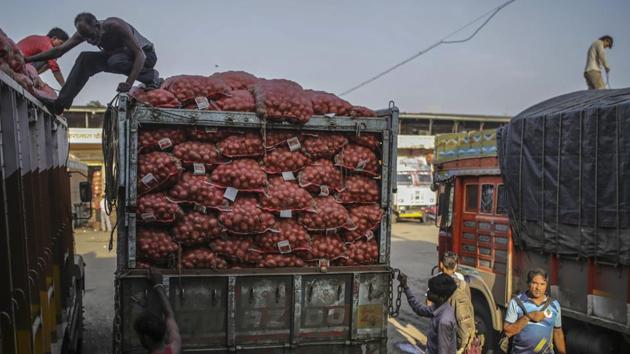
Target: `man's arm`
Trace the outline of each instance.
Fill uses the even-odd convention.
[[[66,41],[62,44],[47,51],[25,58],[25,62],[30,62],[41,61],[58,58],[76,46],[84,41],[78,32],[75,32],[70,39]]]
[[[566,354],[566,350],[565,339],[563,331],[561,327],[559,328],[554,328],[553,331],[553,341],[556,352],[560,354]]]
[[[55,71],[54,70],[53,75],[58,83],[62,88],[64,86],[65,82],[64,78],[61,72],[62,71]]]
[[[112,18],[107,20],[111,22],[111,27],[121,38],[126,47],[130,49],[134,56],[134,59],[131,71],[126,81],[127,86],[126,91],[128,91],[134,83],[143,67],[146,59],[146,55],[133,36],[130,26],[122,20],[117,18]],[[120,89],[124,88],[119,85],[119,86],[119,91],[125,91]]]
[[[603,41],[599,40],[597,45],[596,47],[597,53],[600,63],[597,64],[599,65],[603,65],[607,73],[608,71],[609,73],[610,69],[607,59],[604,46]]]
[[[173,310],[167,297],[162,286],[159,286],[154,289],[157,291],[165,316],[165,321],[169,340],[169,344],[174,354],[181,354],[181,346],[182,342],[177,323],[176,323]]]
[[[414,312],[418,315],[424,317],[433,317],[433,313],[431,307],[426,305],[419,302],[411,291],[405,283],[404,287],[404,291],[408,301],[409,305]]]

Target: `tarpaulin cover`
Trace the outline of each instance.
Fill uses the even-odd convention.
[[[526,249],[569,256],[592,257],[599,261],[630,265],[630,133],[630,89],[581,91],[557,97],[533,106],[515,117],[497,132],[497,146],[500,166],[506,188],[508,205],[513,227],[515,244]]]

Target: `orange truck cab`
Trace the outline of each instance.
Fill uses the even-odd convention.
[[[478,330],[486,335],[487,351],[493,350],[503,326],[505,310],[511,298],[526,289],[527,272],[534,267],[548,270],[550,295],[560,302],[568,353],[630,353],[630,266],[626,260],[630,232],[620,220],[627,205],[623,203],[623,196],[630,189],[629,168],[630,138],[620,138],[624,122],[630,122],[630,90],[610,90],[624,92],[624,99],[610,100],[582,92],[560,97],[527,110],[516,117],[505,127],[495,130],[437,135],[436,140],[434,171],[434,187],[437,192],[438,209],[436,222],[439,229],[438,254],[454,250],[459,256],[459,270],[469,282]],[[609,175],[617,175],[617,205],[610,207],[601,206],[593,228],[586,225],[584,215],[581,211],[577,226],[563,222],[563,208],[572,203],[570,198],[562,199],[562,188],[592,189],[599,190],[610,187],[609,183],[602,185],[603,172]],[[590,154],[597,154],[598,148],[590,149],[588,145],[599,146],[600,153],[605,149],[601,144],[610,144],[610,135],[616,143],[615,156],[607,155],[605,161],[592,159],[600,169],[600,182],[588,182]],[[599,115],[577,114],[572,127],[566,127],[572,112],[580,112],[587,101],[591,110],[598,100],[605,100],[599,107]],[[592,125],[609,126],[606,131],[597,131],[598,137],[589,143],[585,137]],[[617,213],[617,228],[610,228],[602,222],[613,212]],[[579,159],[579,178],[569,170],[572,158]],[[586,230],[595,230],[594,247],[584,249],[583,244],[590,242]],[[579,144],[566,141],[574,128],[579,130]],[[533,176],[541,176],[542,188],[533,188]],[[579,205],[581,210],[588,192],[579,192]],[[564,182],[565,177],[579,179],[579,186]],[[524,202],[524,194],[539,199],[536,203]],[[609,242],[616,242],[620,249],[605,250]],[[539,168],[539,173],[528,173],[529,164]],[[608,109],[615,109],[617,114],[601,114]],[[551,128],[556,113],[560,123]],[[547,115],[543,120],[535,120],[536,114]],[[548,192],[549,185],[557,188],[558,192]],[[535,149],[542,149],[542,154],[530,153]],[[544,148],[556,143],[559,149]],[[607,119],[611,119],[616,125],[612,129]],[[538,141],[527,132],[540,136]],[[526,216],[541,215],[539,220]],[[605,197],[602,191],[599,196],[602,203]],[[537,237],[545,242],[536,244]],[[552,108],[561,106],[559,113]],[[579,252],[575,255],[571,253],[574,248]],[[542,134],[537,130],[542,123]],[[519,167],[515,173],[513,166]]]

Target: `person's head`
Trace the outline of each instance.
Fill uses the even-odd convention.
[[[166,324],[163,318],[154,314],[148,312],[144,312],[134,321],[134,328],[136,331],[144,348],[148,350],[152,350],[163,345],[166,332]]]
[[[440,260],[439,265],[440,271],[449,275],[453,275],[456,272],[458,263],[458,255],[453,252],[449,251],[445,252]]]
[[[63,30],[57,27],[54,27],[49,31],[47,35],[51,40],[53,47],[56,47],[62,44],[69,39],[69,37],[67,33]]]
[[[614,41],[612,37],[609,35],[605,35],[599,38],[604,44],[604,47],[607,48],[612,48],[613,46]]]
[[[548,284],[548,277],[547,272],[540,268],[536,268],[529,271],[527,275],[527,281],[530,295],[535,299],[542,298],[546,295]]]
[[[94,15],[90,13],[85,12],[77,15],[74,22],[76,28],[80,35],[89,43],[95,45],[99,45],[101,38],[101,27],[99,22]]]
[[[456,290],[457,286],[454,279],[451,276],[444,273],[442,273],[429,279],[428,284],[429,288],[427,294],[427,298],[432,302],[438,307],[448,300],[455,290]]]

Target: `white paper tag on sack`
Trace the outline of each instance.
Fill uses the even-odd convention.
[[[321,185],[320,188],[320,192],[319,196],[328,196],[330,193],[328,186],[324,185]]]
[[[204,164],[202,163],[193,163],[193,174],[196,175],[202,175],[206,173],[206,169]]]
[[[291,248],[290,244],[288,240],[278,241],[277,245],[279,252],[284,254],[285,253],[289,253],[292,251]]]
[[[333,118],[337,115],[334,113],[328,113],[323,115],[326,117],[329,118]]]
[[[292,181],[296,179],[294,173],[291,171],[284,171],[283,173],[282,171],[282,176],[285,181]]]
[[[195,97],[195,100],[197,107],[199,110],[208,109],[210,105],[207,97]]]
[[[326,268],[330,266],[330,261],[327,259],[319,259],[318,262],[318,266],[321,268]]]
[[[207,210],[205,206],[197,204],[195,204],[193,208],[193,210],[194,210],[201,213],[205,214]]]
[[[360,160],[357,165],[355,169],[357,171],[363,171],[365,167],[367,164],[368,160]]]
[[[238,193],[238,189],[231,187],[227,187],[225,190],[224,194],[224,198],[234,202]]]
[[[152,173],[148,173],[148,174],[142,177],[141,181],[145,186],[149,186],[152,182],[157,181],[153,174]]]
[[[165,150],[173,146],[173,144],[170,138],[164,138],[158,141],[158,145],[161,150]]]
[[[142,213],[140,216],[141,219],[146,222],[153,221],[157,220],[156,219],[155,215],[151,212],[147,213]]]
[[[369,241],[373,239],[374,238],[374,234],[371,230],[367,232],[366,233],[366,237],[367,241]]]
[[[283,218],[292,218],[292,211],[290,210],[281,210],[280,213],[280,217]]]
[[[290,151],[293,152],[301,149],[301,145],[299,140],[298,137],[294,137],[287,140],[287,143]]]

